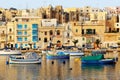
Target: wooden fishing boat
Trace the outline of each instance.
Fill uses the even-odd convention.
[[[66,53],[60,51],[58,52],[50,53],[49,51],[46,55],[47,60],[48,59],[69,59],[69,54],[64,54]]]
[[[22,55],[16,56],[10,56],[9,59],[9,63],[12,64],[19,63],[17,64],[26,63],[41,63],[41,57],[39,57],[37,53],[32,52],[29,52],[25,53],[25,54],[21,56]]]
[[[97,53],[97,50],[96,53],[93,53],[90,55],[82,57],[81,60],[82,64],[115,64],[117,62],[118,56],[117,58],[118,54],[116,52],[115,55],[111,57],[105,57],[106,54],[101,53]]]

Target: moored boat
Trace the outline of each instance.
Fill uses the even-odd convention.
[[[19,63],[17,64],[22,63],[41,63],[41,57],[39,57],[39,55],[37,53],[33,52],[28,52],[23,55],[15,56],[10,56],[9,59],[9,63],[12,64]]]
[[[112,54],[112,57],[106,57],[105,58],[106,54],[100,53],[95,52],[97,53],[93,53],[90,55],[82,57],[81,60],[82,64],[115,64],[117,61],[117,57],[118,53],[115,53],[114,57]]]
[[[46,56],[47,59],[69,59],[69,54],[65,54],[64,52],[60,51],[58,52],[52,52],[54,53],[50,52],[52,53],[47,53]]]
[[[0,50],[0,55],[21,55],[21,52],[19,50],[15,50],[5,49],[4,50]]]
[[[64,50],[65,54],[69,54],[71,56],[84,56],[84,53],[80,51],[65,51]]]

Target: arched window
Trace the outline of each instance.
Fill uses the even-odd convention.
[[[62,41],[58,40],[57,43],[60,43]]]
[[[51,29],[49,32],[50,35],[53,35],[53,31]]]
[[[60,35],[60,30],[57,30],[57,35]]]
[[[9,32],[12,32],[12,29],[10,27]]]
[[[47,42],[47,38],[44,38],[44,42]]]
[[[12,40],[12,36],[9,36],[9,39]]]

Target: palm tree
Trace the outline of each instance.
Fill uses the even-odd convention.
[[[97,44],[97,48],[98,48],[101,41],[98,39],[96,39],[95,43]]]
[[[79,41],[74,39],[72,42],[73,42],[75,47],[76,47],[76,45],[78,42]]]
[[[32,49],[32,43],[29,43],[30,49]]]

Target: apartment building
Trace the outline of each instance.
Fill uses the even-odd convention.
[[[39,36],[40,34],[39,39],[39,43],[40,45],[41,43],[40,48],[46,48],[47,46],[51,46],[51,44],[57,47],[59,46],[63,46],[62,45],[64,41],[63,42],[63,38],[64,34],[63,36],[64,28],[64,26],[62,25],[58,25],[57,20],[58,19],[44,19],[41,21],[41,25],[39,29]]]
[[[24,17],[15,17],[15,22],[14,20],[15,28],[15,48],[33,48],[33,49],[37,48],[40,44],[38,44],[38,42],[39,34],[38,36],[39,30],[38,32],[40,23],[40,18],[38,17],[34,17],[28,16],[30,17],[26,17],[22,16]]]

